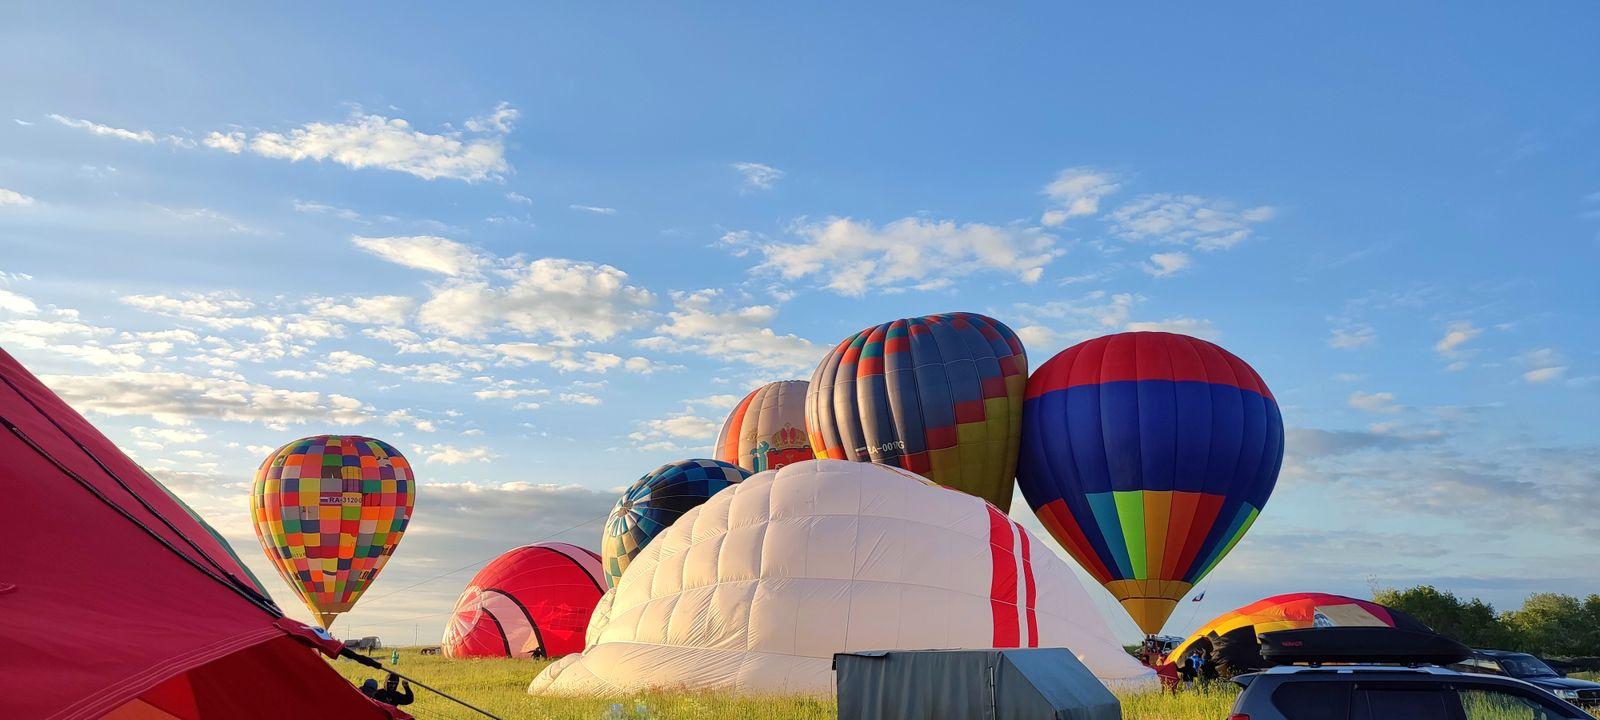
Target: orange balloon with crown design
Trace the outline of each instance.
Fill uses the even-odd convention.
[[[805,401],[809,383],[805,381],[791,380],[768,383],[750,392],[734,407],[723,426],[713,449],[713,458],[734,465],[752,473],[777,469],[794,462],[815,459],[805,427]]]

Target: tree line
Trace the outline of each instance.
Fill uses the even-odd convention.
[[[1472,647],[1521,651],[1545,657],[1570,658],[1600,656],[1600,594],[1591,594],[1585,598],[1555,593],[1536,593],[1529,596],[1520,609],[1497,612],[1493,606],[1477,598],[1464,599],[1426,584],[1404,589],[1374,589],[1374,602],[1409,614],[1442,634]]]

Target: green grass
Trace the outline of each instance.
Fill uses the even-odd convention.
[[[778,720],[822,720],[836,717],[832,700],[784,699],[746,699],[713,694],[646,694],[626,699],[547,698],[528,696],[526,686],[546,663],[526,660],[447,660],[437,656],[422,656],[415,650],[401,649],[398,671],[475,704],[507,720],[604,720],[614,704],[621,706],[624,718],[647,717],[656,720],[747,718]],[[1231,684],[1220,684],[1206,692],[1186,692],[1178,696],[1153,692],[1121,695],[1125,720],[1218,720],[1226,717],[1236,694]],[[405,708],[421,720],[482,718],[474,713],[417,687],[417,701]],[[345,677],[356,683],[377,673],[350,661],[341,659],[332,664]],[[374,655],[387,665],[390,653],[387,649]],[[643,715],[633,712],[641,704],[646,711]]]

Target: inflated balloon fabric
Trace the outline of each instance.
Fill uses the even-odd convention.
[[[878,463],[909,469],[938,483],[985,499],[1005,511],[1009,509],[1015,487],[1014,478],[1021,436],[1022,405],[1027,375],[1027,361],[1021,342],[1007,326],[992,318],[970,313],[952,313],[897,320],[865,329],[844,339],[819,364],[809,384],[806,423],[816,457]]]
[[[624,492],[607,518],[602,535],[602,555],[608,585],[614,585],[632,560],[653,538],[672,524],[681,516],[719,491],[748,477],[750,473],[728,463],[704,459],[690,459],[664,465],[643,476]]]
[[[1142,630],[1157,633],[1179,600],[1233,548],[1258,516],[1272,492],[1284,454],[1284,429],[1278,406],[1263,380],[1248,364],[1212,343],[1175,333],[1137,332],[1100,337],[1069,348],[1040,366],[1028,382],[1023,424],[1024,440],[1017,476],[1022,493],[1045,527],[1084,568],[1118,598]]]
[[[1267,632],[1315,627],[1372,627],[1381,626],[1416,631],[1432,631],[1426,625],[1407,614],[1370,601],[1323,593],[1291,593],[1266,598],[1223,614],[1203,625],[1169,653],[1161,662],[1174,664],[1198,648],[1204,651],[1204,656],[1225,665],[1232,671],[1249,671],[1266,667],[1270,664],[1261,658],[1256,636]],[[1224,653],[1219,653],[1222,638],[1241,630],[1248,640]]]
[[[620,695],[651,690],[711,691],[742,695],[831,695],[831,657],[836,653],[879,649],[1068,647],[1103,681],[1140,683],[1154,676],[1123,650],[1071,570],[1032,535],[988,503],[891,466],[816,459],[759,474],[712,497],[651,542],[597,606],[588,631],[588,648],[548,666],[530,685],[530,693],[560,695]]]
[[[724,423],[714,446],[714,459],[736,465],[752,473],[781,468],[789,463],[815,458],[805,428],[805,406],[808,383],[804,381],[781,381],[766,384],[745,396],[732,410]]]
[[[250,502],[255,530],[265,552],[284,579],[326,628],[339,613],[348,611],[382,569],[406,530],[415,502],[415,486],[409,462],[391,445],[368,437],[321,435],[288,442],[266,458],[256,473]]]
[[[440,645],[444,655],[453,658],[502,657],[557,657],[582,650],[589,618],[605,587],[600,556],[584,548],[561,542],[542,542],[509,550],[489,563],[473,577],[459,598]]]

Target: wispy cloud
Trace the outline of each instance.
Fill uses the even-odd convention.
[[[930,220],[910,216],[882,226],[849,218],[836,218],[794,226],[790,238],[775,240],[740,232],[726,233],[720,243],[739,254],[757,251],[765,258],[757,270],[775,273],[789,280],[815,276],[830,291],[859,298],[870,291],[929,290],[951,287],[958,278],[985,271],[1011,274],[1024,284],[1039,281],[1047,264],[1062,254],[1053,236],[1034,228]]]
[[[608,207],[577,204],[572,204],[568,206],[570,209],[593,214],[604,215],[615,215],[618,211],[614,208]]]
[[[1151,255],[1149,261],[1141,266],[1145,272],[1155,277],[1167,277],[1177,274],[1191,265],[1191,258],[1187,253],[1179,252],[1159,253]]]
[[[475,274],[488,263],[488,259],[468,246],[447,238],[431,236],[364,237],[355,235],[351,241],[359,248],[391,262],[408,267],[449,276],[461,276]]]
[[[1522,379],[1529,383],[1539,384],[1561,379],[1566,374],[1568,367],[1564,355],[1555,349],[1546,347],[1533,349],[1518,356],[1518,361],[1529,369],[1522,374]]]
[[[4,188],[0,188],[0,208],[11,207],[26,207],[34,205],[36,202],[35,198],[16,191]]]
[[[738,162],[730,166],[741,175],[743,180],[742,187],[743,191],[764,190],[769,190],[781,179],[785,176],[785,172],[767,164],[752,162]]]
[[[1061,171],[1057,177],[1045,187],[1043,192],[1051,200],[1051,206],[1042,216],[1040,222],[1046,226],[1058,226],[1075,217],[1094,215],[1099,212],[1100,200],[1121,189],[1121,182],[1116,176],[1108,172],[1086,167],[1075,167]]]
[[[1198,250],[1207,251],[1231,248],[1251,236],[1256,226],[1272,218],[1276,211],[1270,206],[1238,208],[1229,202],[1195,195],[1153,194],[1137,198],[1115,209],[1110,215],[1113,234],[1127,240],[1193,245]]]
[[[1389,414],[1398,412],[1403,408],[1395,402],[1395,394],[1388,392],[1373,392],[1355,391],[1348,397],[1347,403],[1350,407],[1368,412]]]
[[[49,114],[49,118],[65,126],[86,131],[99,136],[115,138],[149,144],[156,143],[156,136],[148,130],[129,130],[99,123],[84,119],[68,117],[57,114]]]

